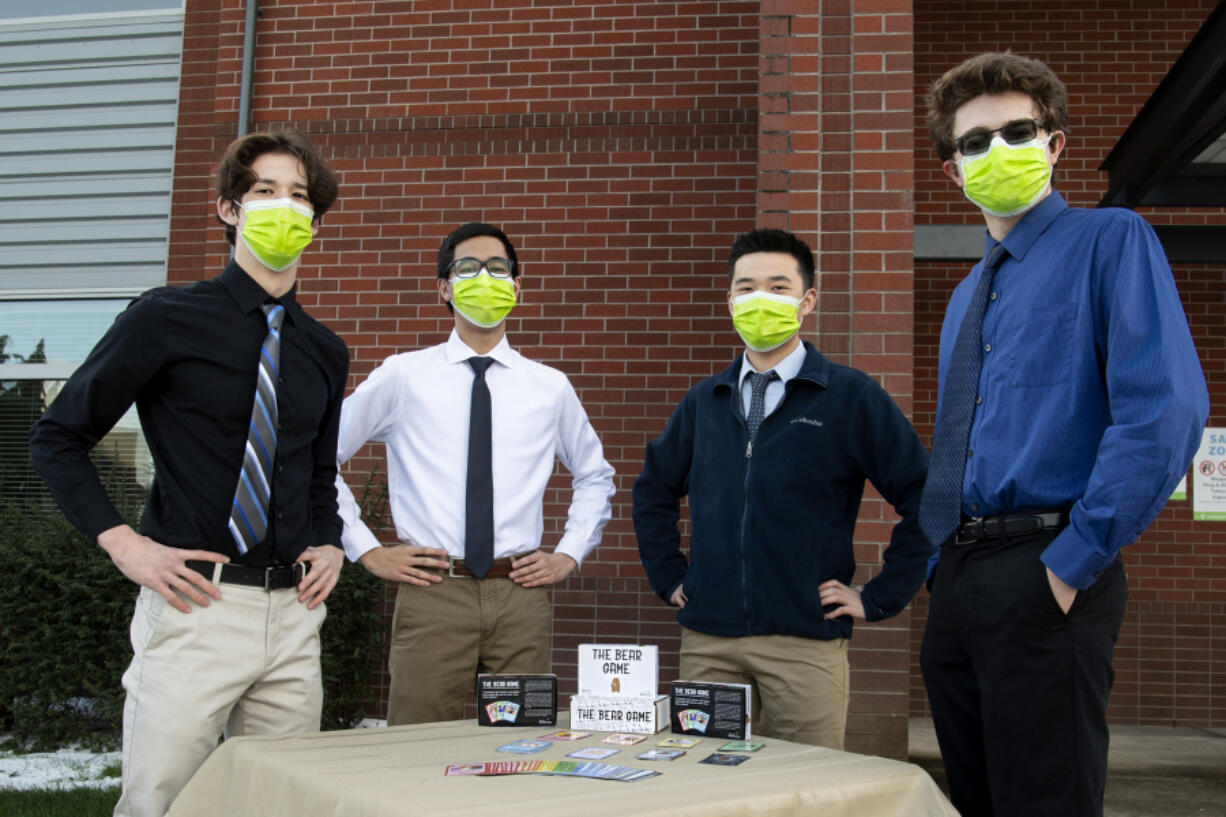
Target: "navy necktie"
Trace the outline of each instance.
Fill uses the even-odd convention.
[[[958,333],[946,375],[940,412],[934,432],[930,464],[919,511],[920,528],[934,546],[940,546],[961,523],[962,493],[970,428],[975,412],[984,351],[982,340],[983,321],[996,272],[1009,253],[998,243],[987,259]]]
[[[494,539],[491,397],[484,374],[493,361],[490,357],[471,357],[468,361],[474,372],[470,406],[470,419],[466,489],[465,564],[477,578],[483,578],[492,567]]]
[[[276,453],[278,418],[276,387],[279,375],[280,334],[285,314],[283,305],[269,302],[262,306],[269,330],[263,342],[259,358],[257,384],[241,470],[232,505],[228,527],[240,554],[244,554],[264,539],[267,534],[272,472]]]
[[[751,441],[755,438],[759,427],[765,417],[765,394],[770,381],[779,380],[779,375],[773,370],[763,373],[753,372],[749,374],[751,389],[751,395],[750,408],[746,419],[749,435]]]

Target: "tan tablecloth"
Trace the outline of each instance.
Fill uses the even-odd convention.
[[[663,732],[600,762],[654,769],[662,775],[632,783],[535,775],[488,777],[444,777],[444,766],[453,763],[518,759],[561,759],[576,748],[601,745],[602,732],[531,755],[500,754],[495,748],[516,739],[539,737],[554,728],[491,728],[464,721],[402,727],[277,736],[241,737],[224,742],[211,756],[174,802],[168,817],[353,817],[405,815],[530,815],[534,817],[664,816],[725,817],[804,815],[827,817],[958,817],[926,772],[911,764],[762,738],[766,746],[736,768],[698,764],[725,741],[708,738],[672,762],[637,760],[633,757],[669,735]],[[557,728],[567,726],[564,713]]]

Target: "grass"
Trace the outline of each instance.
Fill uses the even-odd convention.
[[[118,801],[120,790],[118,786],[106,789],[34,790],[0,790],[0,813],[6,817],[109,817]]]

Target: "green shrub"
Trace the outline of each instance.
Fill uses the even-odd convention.
[[[0,664],[0,730],[23,748],[42,750],[74,743],[97,749],[116,747],[120,740],[124,692],[119,681],[131,658],[128,628],[138,588],[124,577],[97,546],[74,529],[62,515],[41,503],[27,503],[5,494],[0,506],[0,638],[6,658]],[[347,728],[377,711],[378,702],[369,700],[371,671],[383,648],[384,627],[375,607],[382,597],[383,583],[358,565],[347,565],[328,602],[329,614],[322,632],[322,663],[324,686],[323,729]],[[386,509],[386,488],[372,477],[359,495],[375,527]]]

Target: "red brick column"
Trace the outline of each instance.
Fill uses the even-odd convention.
[[[759,224],[790,229],[816,249],[820,300],[816,327],[806,326],[806,335],[831,359],[870,372],[908,413],[911,407],[912,220],[911,23],[910,2],[763,0],[760,48]],[[858,627],[852,643],[852,696],[847,745],[857,751],[906,756],[909,650],[909,612],[892,620]],[[859,583],[876,573],[896,516],[869,486],[856,535]]]

